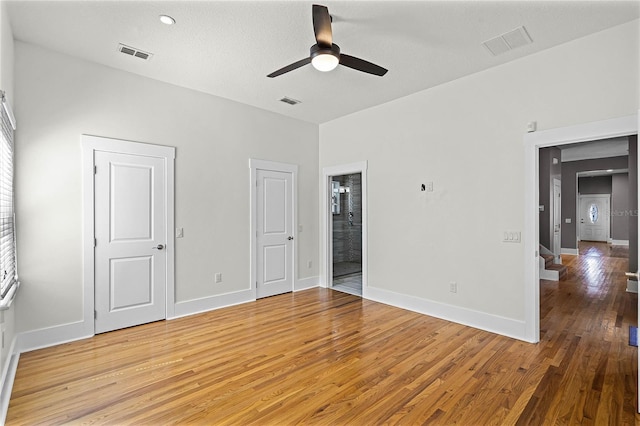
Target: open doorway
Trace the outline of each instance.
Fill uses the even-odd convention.
[[[559,147],[571,144],[622,137],[627,137],[635,143],[629,145],[629,150],[637,149],[638,115],[623,117],[527,134],[524,139],[525,143],[526,190],[528,194],[525,198],[525,278],[525,334],[528,341],[535,342],[541,341],[541,313],[547,316],[547,310],[541,312],[541,295],[548,295],[546,290],[541,289],[539,268],[540,224],[538,218],[540,211],[538,161],[543,148],[550,147]],[[570,205],[565,204],[568,194],[577,194],[578,178],[577,173],[575,179],[562,179],[563,194],[562,201],[562,224],[572,224],[573,235],[569,232],[562,232],[562,254],[566,254],[566,243],[575,242],[576,247],[571,254],[578,254],[580,249],[590,252],[592,248],[578,247],[577,227],[571,217],[567,217],[568,210],[579,210],[577,199]],[[638,271],[638,234],[637,209],[628,222],[628,239],[636,241],[629,241],[628,252],[621,255],[627,258],[624,262],[629,271]],[[628,182],[630,198],[635,197],[636,203],[638,195],[637,152],[629,157],[634,159],[627,162],[629,175]],[[636,314],[626,323],[630,326],[637,322],[637,295],[624,291],[624,282],[621,282],[623,290],[620,294],[625,294],[624,299],[632,303]],[[624,277],[616,267],[616,272],[607,270],[605,274],[597,274],[606,277]],[[575,260],[584,259],[593,262],[587,256],[572,256]],[[619,327],[619,335],[624,336],[624,327]],[[556,289],[564,291],[566,286],[556,285]],[[566,190],[565,183],[573,186],[572,190]],[[581,271],[583,276],[592,269]],[[572,303],[563,303],[562,306],[576,305]],[[626,347],[627,342],[622,340],[621,345]],[[634,375],[638,373],[636,362]],[[574,295],[573,290],[565,293]],[[588,332],[581,335],[589,336]],[[592,243],[606,245],[607,243]],[[637,398],[640,402],[640,392]],[[614,287],[619,289],[621,284]]]
[[[331,183],[331,241],[332,247],[331,254],[332,274],[331,281],[333,289],[356,295],[362,296],[362,177],[361,173],[353,173],[348,175],[333,176]]]
[[[638,114],[629,116],[561,128],[529,133],[525,135],[525,194],[525,231],[523,237],[525,248],[525,316],[524,332],[525,339],[532,342],[538,342],[540,338],[540,231],[539,169],[539,154],[541,149],[547,147],[554,147],[581,142],[636,135],[638,130]],[[562,200],[562,226],[566,223],[565,213],[567,208],[577,209],[576,202],[572,206],[565,204],[569,201],[566,194],[576,193],[577,179],[567,179],[562,181],[563,189],[565,184],[571,184],[574,188],[570,191],[564,190]],[[565,241],[569,240],[578,241],[575,235],[571,235],[563,229],[561,237],[563,247],[561,251],[565,254]],[[637,244],[630,244],[629,250],[631,262],[638,259]],[[636,179],[629,179],[630,183],[638,180]],[[629,169],[637,170],[635,165]],[[630,229],[630,235],[635,231]]]
[[[580,255],[580,241],[605,243],[612,247],[635,245],[637,240],[637,188],[636,181],[637,148],[635,135],[631,135],[543,147],[539,151],[539,221],[540,279],[559,281],[567,279],[567,268],[563,266],[566,256]],[[630,269],[622,272],[637,272],[636,251],[631,249],[629,259]],[[543,262],[542,258],[552,258],[551,262]]]
[[[325,287],[346,292],[368,298],[368,244],[367,225],[368,221],[367,200],[367,161],[361,161],[347,164],[324,167],[322,171],[322,218],[321,285]],[[343,240],[341,244],[334,245],[334,236],[337,241]]]

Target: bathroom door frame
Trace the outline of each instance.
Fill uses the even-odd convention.
[[[322,287],[330,288],[332,284],[332,218],[331,205],[332,187],[331,183],[334,177],[345,175],[360,173],[361,177],[362,232],[362,298],[368,298],[368,231],[367,192],[367,161],[361,161],[347,164],[325,167],[323,169],[321,188],[320,192],[321,196],[321,229],[322,241],[320,277],[320,282]]]

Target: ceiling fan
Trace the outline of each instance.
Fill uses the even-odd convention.
[[[326,6],[316,5],[312,5],[312,12],[313,24],[316,42],[310,49],[310,56],[286,66],[268,75],[267,77],[273,78],[294,70],[310,63],[317,69],[321,71],[330,71],[337,67],[338,64],[360,71],[378,76],[382,76],[387,73],[387,69],[362,59],[352,56],[340,53],[340,49],[338,45],[334,44],[332,38],[331,17]]]

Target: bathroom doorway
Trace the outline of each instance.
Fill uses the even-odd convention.
[[[362,255],[363,241],[362,186],[362,173],[352,173],[343,175],[331,177],[331,242],[332,246],[331,253],[332,274],[331,285],[333,289],[362,297],[363,269]]]

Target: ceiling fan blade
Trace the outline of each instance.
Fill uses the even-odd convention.
[[[268,75],[267,77],[273,78],[291,71],[310,63],[312,59],[308,57],[303,59],[286,66]]]
[[[339,62],[340,64],[353,69],[367,73],[379,76],[384,76],[388,70],[384,68],[372,63],[359,58],[344,54],[340,54],[340,58]]]
[[[328,48],[332,46],[332,37],[331,18],[329,14],[327,6],[315,5],[312,6],[313,23],[314,31],[317,44],[321,47]]]

